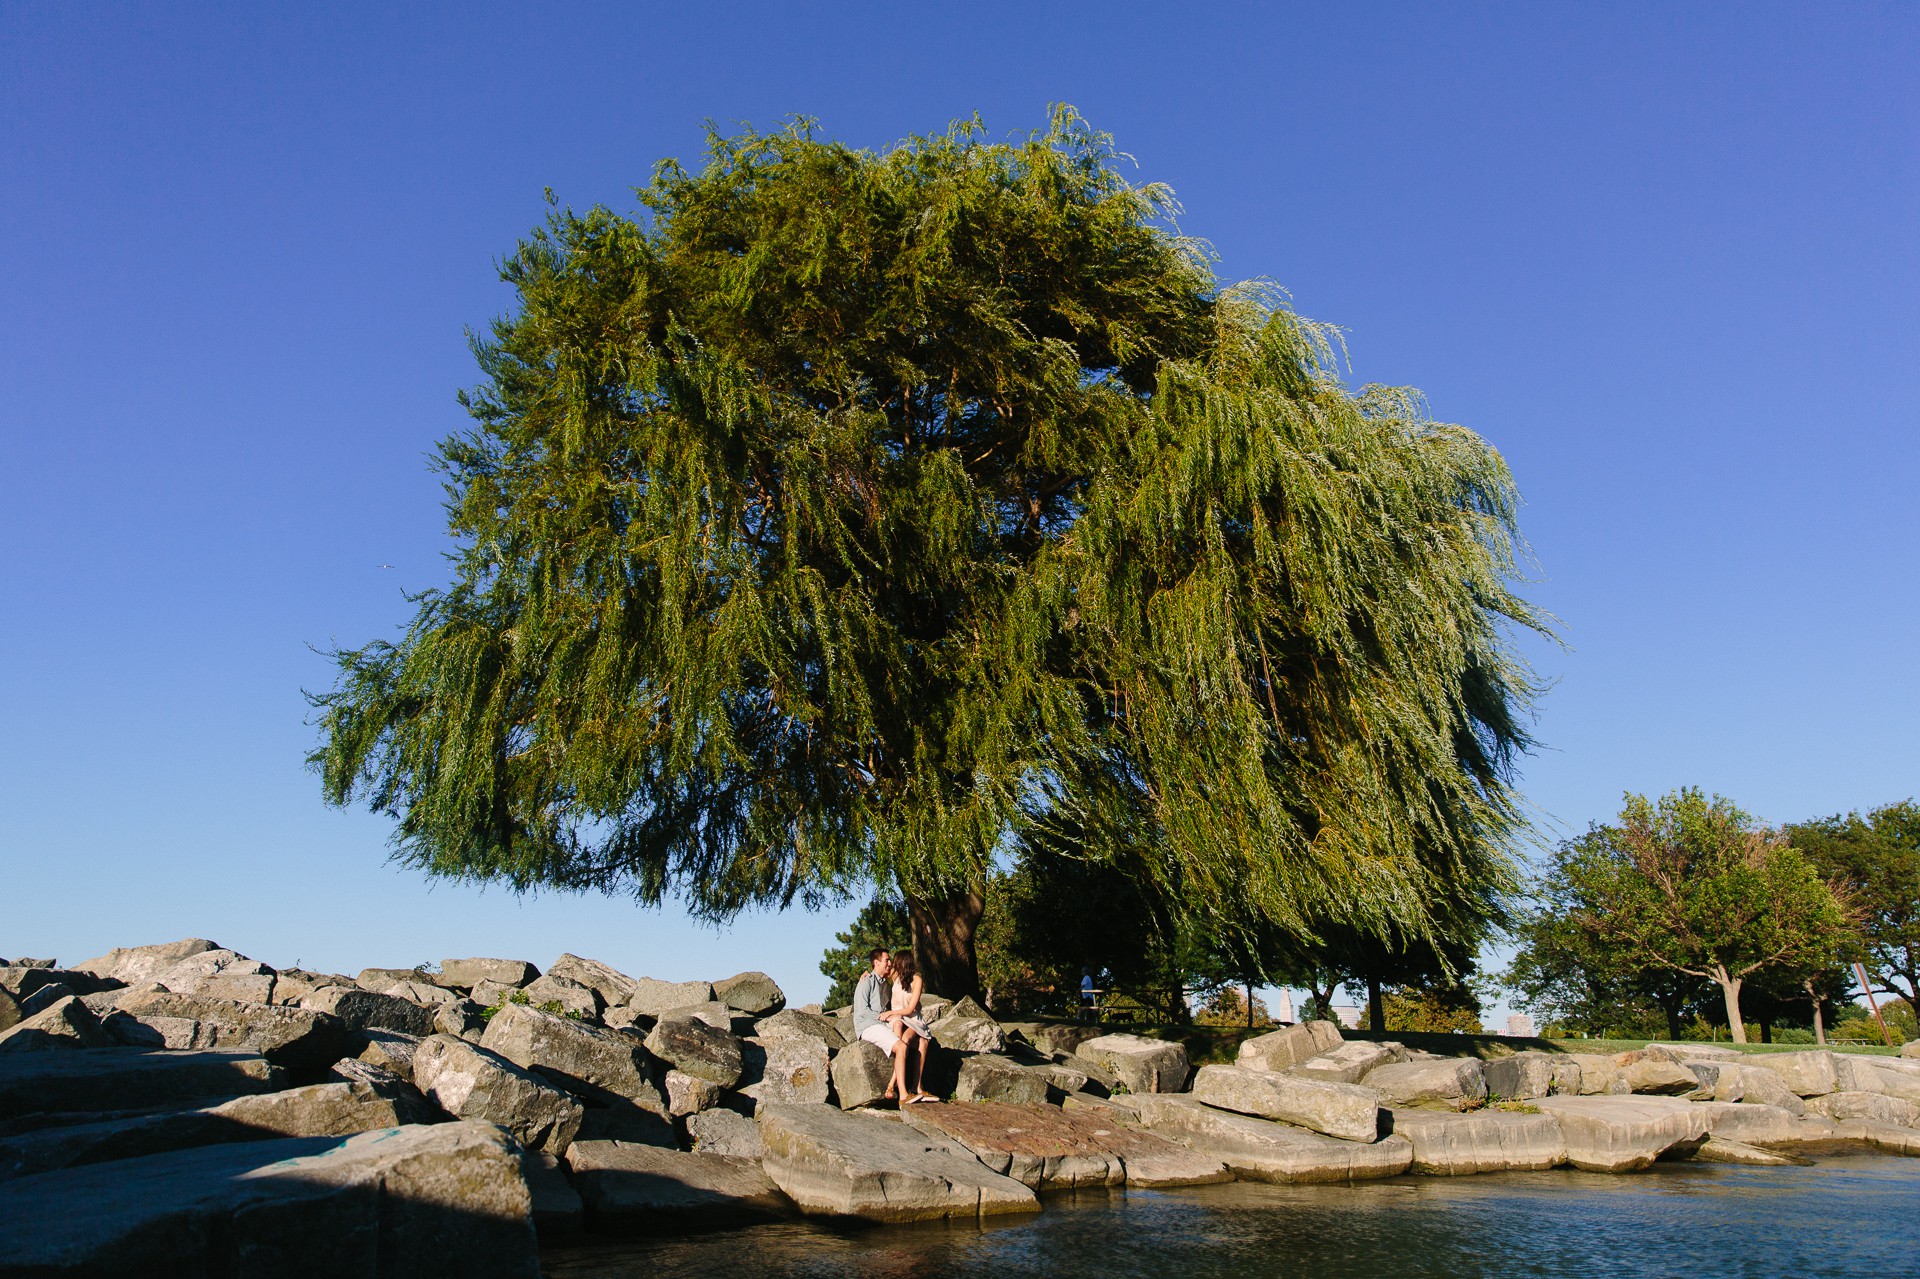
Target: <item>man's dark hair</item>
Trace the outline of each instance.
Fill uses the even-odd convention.
[[[870,964],[882,956],[890,953],[887,947],[876,947],[870,952],[869,959]]]

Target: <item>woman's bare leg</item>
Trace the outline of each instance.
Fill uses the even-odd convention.
[[[930,1051],[930,1040],[924,1036],[918,1038],[916,1046],[918,1050],[916,1075],[914,1090],[917,1095],[932,1095],[926,1093],[924,1087],[924,1071]]]
[[[895,1096],[902,1105],[906,1103],[908,1096],[905,1084],[908,1060],[912,1052],[913,1031],[903,1024],[899,1026],[900,1036],[895,1046],[892,1079],[890,1085],[890,1095]]]

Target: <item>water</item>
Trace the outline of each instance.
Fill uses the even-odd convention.
[[[702,1279],[905,1279],[918,1276],[1058,1276],[1067,1279],[1276,1279],[1280,1277],[1661,1276],[1712,1279],[1728,1276],[1828,1276],[1867,1279],[1920,1275],[1920,1161],[1868,1156],[1826,1158],[1814,1167],[1758,1168],[1676,1163],[1635,1175],[1611,1176],[1564,1171],[1453,1178],[1403,1178],[1351,1187],[1287,1187],[1240,1183],[1163,1192],[1097,1192],[1047,1198],[1044,1212],[994,1223],[867,1227],[793,1223],[680,1239],[580,1244],[546,1253],[550,1279]]]

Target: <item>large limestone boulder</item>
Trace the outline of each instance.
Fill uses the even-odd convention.
[[[800,1036],[818,1039],[831,1051],[837,1051],[846,1046],[847,1041],[837,1019],[822,1014],[787,1009],[758,1020],[754,1026],[754,1035],[762,1039],[783,1036]]]
[[[1569,1053],[1567,1059],[1579,1072],[1578,1095],[1623,1095],[1631,1092],[1631,1088],[1613,1057],[1605,1054]]]
[[[671,1011],[695,1005],[715,1002],[713,987],[709,982],[699,981],[674,983],[643,977],[636,981],[626,1006],[646,1018],[657,1018]]]
[[[1375,1067],[1408,1059],[1406,1049],[1400,1043],[1356,1040],[1343,1042],[1334,1049],[1317,1054],[1288,1069],[1294,1075],[1336,1083],[1357,1084]],[[1243,1060],[1237,1064],[1249,1064]]]
[[[600,1015],[602,1000],[594,989],[550,970],[523,988],[526,1004],[535,1007],[557,1007],[560,1012],[595,1021]]]
[[[971,1104],[922,1103],[905,1108],[900,1115],[907,1124],[932,1137],[957,1143],[994,1171],[1010,1177],[1038,1191],[1124,1185],[1125,1171],[1121,1156],[1092,1136],[1090,1126],[1076,1125],[1073,1117],[1040,1103],[982,1102]]]
[[[10,992],[0,988],[0,1033],[4,1032],[19,1022],[24,1016],[19,1003]]]
[[[730,1109],[711,1109],[688,1115],[685,1125],[689,1142],[695,1152],[729,1157],[759,1160],[765,1155],[765,1148],[759,1125],[753,1120]]]
[[[1751,1144],[1789,1144],[1803,1141],[1807,1137],[1797,1114],[1775,1105],[1718,1101],[1695,1103],[1694,1110],[1705,1122],[1710,1136]],[[1796,1096],[1795,1104],[1803,1105]]]
[[[757,1107],[794,1103],[821,1104],[828,1100],[831,1078],[829,1056],[823,1043],[813,1038],[787,1036],[767,1039],[752,1037],[742,1041],[742,1071],[737,1089],[740,1094],[753,1099]]]
[[[502,986],[516,989],[525,986],[540,975],[539,969],[527,961],[512,959],[480,958],[450,959],[442,960],[440,978],[445,985],[473,990],[483,982],[492,982]]]
[[[535,1228],[542,1239],[576,1234],[585,1226],[585,1209],[578,1192],[574,1189],[560,1160],[547,1152],[531,1150],[521,1147],[520,1169],[529,1191]]]
[[[1397,1175],[1408,1170],[1412,1147],[1405,1137],[1391,1136],[1369,1143],[1341,1140],[1287,1124],[1219,1110],[1188,1097],[1159,1094],[1141,1094],[1127,1098],[1139,1120],[1149,1131],[1178,1141],[1221,1162],[1241,1178],[1288,1184],[1349,1182]]]
[[[118,1042],[103,1029],[99,1020],[78,996],[67,995],[58,999],[45,1009],[27,1016],[9,1029],[0,1033],[0,1055],[8,1055],[105,1047]]]
[[[1237,1065],[1252,1069],[1279,1071],[1303,1064],[1313,1058],[1337,1049],[1342,1042],[1338,1027],[1329,1022],[1317,1021],[1293,1025],[1245,1040],[1241,1043],[1236,1060]]]
[[[743,1067],[743,1044],[730,1033],[690,1016],[676,1015],[661,1018],[645,1038],[646,1049],[682,1073],[708,1081],[723,1089],[733,1088],[740,1080]]]
[[[421,1038],[396,1032],[376,1029],[359,1032],[352,1041],[361,1047],[356,1059],[386,1070],[411,1082],[414,1056]]]
[[[636,980],[603,963],[571,954],[562,954],[547,970],[545,975],[565,980],[594,991],[603,1005],[610,1007],[628,1003],[637,991],[638,984]],[[540,997],[532,997],[534,1003],[544,1002]]]
[[[1008,1041],[1003,1028],[971,999],[963,999],[947,1009],[943,1015],[929,1023],[929,1029],[935,1042],[942,1048],[961,1053],[1005,1053]]]
[[[585,1111],[577,1100],[497,1053],[452,1036],[434,1035],[422,1041],[414,1058],[414,1083],[441,1108],[456,1117],[497,1123],[525,1145],[561,1156],[579,1131]]]
[[[1009,1057],[995,1054],[978,1054],[962,1061],[953,1100],[960,1102],[996,1102],[1022,1106],[1042,1104],[1048,1099],[1050,1083],[1048,1076]]]
[[[1112,1074],[1132,1093],[1177,1092],[1186,1088],[1189,1071],[1187,1055],[1183,1044],[1128,1034],[1108,1034],[1083,1042],[1076,1050],[1075,1056],[1091,1062]]]
[[[1020,1026],[1021,1035],[1039,1051],[1054,1056],[1072,1056],[1081,1044],[1102,1034],[1101,1028],[1091,1025],[1071,1023],[1025,1023]]]
[[[387,1084],[364,1081],[324,1083],[279,1092],[239,1097],[216,1106],[31,1130],[0,1141],[0,1180],[95,1163],[141,1157],[200,1146],[291,1137],[342,1137],[369,1131],[444,1119],[412,1088],[396,1078]]]
[[[1292,1124],[1345,1140],[1371,1143],[1381,1136],[1378,1094],[1365,1087],[1236,1066],[1202,1066],[1193,1080],[1193,1098],[1216,1108]]]
[[[1649,1095],[1678,1096],[1689,1094],[1701,1088],[1700,1082],[1692,1069],[1669,1057],[1630,1053],[1623,1055],[1622,1075],[1633,1093]]]
[[[1533,1104],[1559,1121],[1566,1139],[1569,1162],[1585,1171],[1626,1172],[1648,1168],[1657,1158],[1689,1155],[1704,1142],[1708,1134],[1706,1118],[1695,1104],[1672,1098],[1641,1096],[1544,1097]]]
[[[480,1041],[480,1045],[533,1072],[571,1093],[598,1102],[621,1100],[664,1114],[666,1105],[657,1080],[656,1066],[641,1042],[629,1035],[592,1026],[526,1006],[508,1004],[493,1017]]]
[[[1912,1041],[1907,1041],[1901,1047],[1899,1056],[1904,1059],[1920,1059],[1920,1038]]]
[[[729,1006],[716,1000],[667,1010],[659,1015],[657,1020],[691,1017],[719,1030],[732,1033],[735,1021],[735,1013]]]
[[[1407,1138],[1412,1144],[1411,1172],[1429,1175],[1460,1175],[1502,1171],[1547,1169],[1563,1165],[1568,1158],[1566,1141],[1559,1122],[1552,1115],[1487,1109],[1468,1114],[1407,1109],[1389,1111],[1388,1122],[1393,1133]]]
[[[1849,1054],[1834,1054],[1837,1092],[1878,1092],[1920,1104],[1920,1067],[1898,1059]]]
[[[223,949],[215,942],[200,938],[190,938],[176,942],[129,948],[117,948],[102,956],[74,965],[74,969],[129,985],[151,981],[158,974],[196,954]]]
[[[351,1030],[384,1029],[420,1037],[435,1033],[435,1010],[391,995],[365,990],[357,986],[325,986],[302,998],[299,1007],[335,1016]]]
[[[900,1122],[823,1105],[777,1104],[763,1107],[758,1116],[767,1152],[762,1165],[773,1182],[808,1215],[850,1216],[883,1221],[910,1221],[957,1217],[982,1217],[1039,1210],[1034,1192],[1016,1180],[991,1171],[962,1148],[930,1138]]]
[[[1778,1073],[1789,1089],[1802,1098],[1811,1098],[1840,1090],[1834,1054],[1826,1050],[1784,1053],[1756,1053],[1749,1056],[1749,1063]]]
[[[831,1080],[838,1104],[843,1110],[869,1106],[881,1100],[891,1079],[892,1067],[891,1058],[874,1045],[864,1040],[856,1040],[832,1058],[830,1068]]]
[[[1850,1091],[1830,1093],[1807,1099],[1807,1107],[1812,1112],[1837,1121],[1858,1120],[1909,1128],[1920,1128],[1920,1105],[1883,1093]]]
[[[1465,1110],[1485,1099],[1488,1090],[1481,1061],[1473,1058],[1437,1058],[1386,1064],[1370,1071],[1363,1080],[1366,1087],[1377,1091],[1396,1109],[1419,1107],[1433,1109]]]
[[[762,972],[744,972],[713,983],[715,998],[741,1013],[754,1018],[769,1016],[782,1010],[786,1002],[784,994],[771,977]]]
[[[228,949],[221,948],[193,954],[161,970],[148,979],[169,991],[180,994],[204,994],[214,997],[233,997],[207,987],[221,978],[235,979],[268,977],[264,989],[270,995],[272,970],[259,962]]]
[[[349,1027],[337,1016],[315,1009],[223,1000],[156,990],[125,992],[118,1001],[118,1012],[137,1020],[173,1018],[193,1021],[213,1032],[207,1047],[256,1051],[273,1063],[291,1068],[323,1067],[350,1053]]]
[[[1688,1062],[1687,1067],[1697,1080],[1701,1090],[1707,1092],[1714,1101],[1732,1103],[1750,1103],[1780,1108],[1796,1116],[1806,1113],[1806,1105],[1787,1085],[1778,1073],[1736,1060],[1696,1059]]]
[[[725,1090],[720,1084],[672,1069],[666,1072],[664,1083],[669,1115],[677,1118],[708,1110],[720,1104]]]
[[[1738,1061],[1743,1055],[1738,1049],[1712,1044],[1684,1043],[1661,1043],[1655,1042],[1641,1052],[1645,1055],[1686,1064],[1694,1062],[1717,1061]]]
[[[276,1090],[283,1084],[283,1073],[257,1054],[236,1052],[172,1052],[109,1048],[11,1057],[0,1070],[0,1120],[36,1113],[86,1113],[133,1110],[188,1104],[205,1104],[208,1100]]]
[[[233,1279],[336,1279],[348,1275],[384,1279],[456,1274],[468,1279],[538,1279],[540,1267],[529,1196],[512,1143],[490,1124],[446,1124],[382,1130],[349,1137],[292,1138],[209,1147],[49,1172],[0,1185],[0,1274],[155,1275]]]
[[[603,1233],[674,1233],[757,1224],[795,1215],[793,1206],[753,1161],[697,1152],[693,1153],[611,1141],[576,1141],[564,1157],[583,1202],[590,1228]]]
[[[1524,1051],[1483,1062],[1483,1076],[1489,1097],[1510,1100],[1523,1100],[1555,1094],[1579,1094],[1581,1086],[1581,1068],[1562,1054],[1533,1051]]]

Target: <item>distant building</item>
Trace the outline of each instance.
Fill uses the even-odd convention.
[[[1295,1021],[1295,1015],[1289,992],[1285,990],[1280,990],[1274,1015],[1275,1020],[1285,1023],[1291,1023]]]
[[[1338,1024],[1347,1029],[1358,1029],[1362,1015],[1362,1011],[1359,1007],[1335,1005],[1331,1010]]]
[[[1523,1037],[1530,1038],[1535,1037],[1536,1031],[1530,1015],[1514,1013],[1507,1016],[1505,1035],[1511,1037]]]

